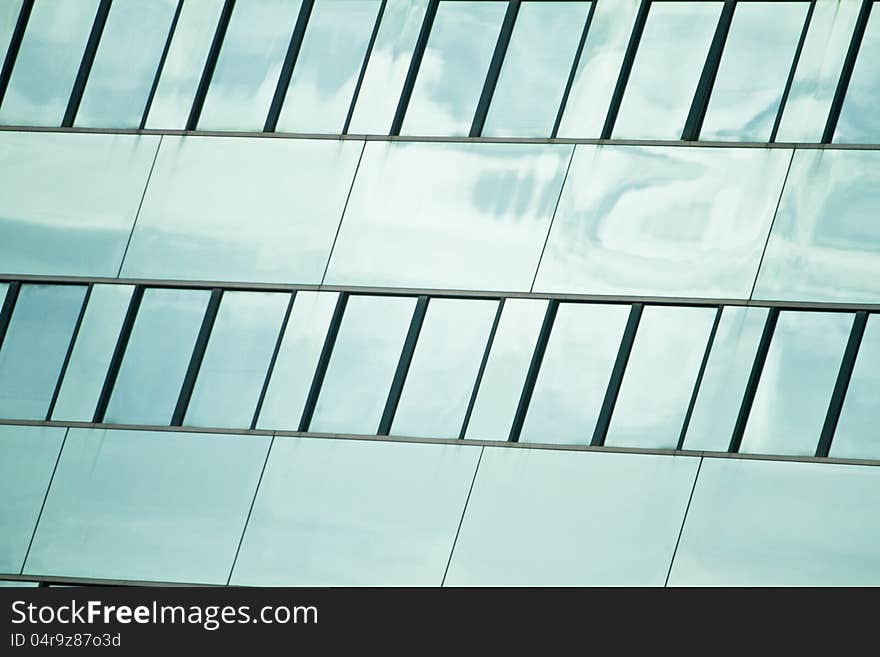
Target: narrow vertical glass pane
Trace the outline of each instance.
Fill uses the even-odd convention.
[[[847,458],[880,459],[880,426],[877,421],[880,416],[880,315],[874,314],[869,317],[858,354],[830,451],[830,456]]]
[[[459,436],[465,414],[498,305],[495,301],[448,299],[432,299],[429,305],[390,432],[397,435],[454,438]]]
[[[261,411],[257,427],[264,429],[297,430],[338,298],[336,293],[297,291]]]
[[[310,15],[307,28],[279,118],[277,132],[341,133],[352,101],[355,88],[381,3],[377,0],[317,0]]]
[[[815,5],[806,37],[798,62],[776,138],[776,142],[817,142],[821,140],[861,4],[860,0],[818,0]]]
[[[0,5],[0,66],[2,66],[8,51],[8,47],[18,20],[23,0],[7,0]]]
[[[548,305],[547,301],[519,299],[506,299],[466,432],[466,438],[475,439],[507,440],[509,435],[538,337]]]
[[[252,0],[237,3],[231,17],[198,124],[200,130],[217,130],[262,131],[277,84],[300,8],[301,0]]]
[[[605,444],[611,446],[675,449],[677,445],[716,312],[714,308],[652,306],[644,308],[611,421]]]
[[[100,0],[40,0],[34,4],[20,49],[0,111],[0,124],[15,125],[60,126],[63,118],[97,10]]]
[[[147,289],[144,293],[104,420],[110,423],[156,425],[168,425],[171,420],[211,293],[207,290]]]
[[[699,138],[706,140],[762,141],[769,140],[803,28],[809,2],[744,2],[737,4]]]
[[[376,434],[409,327],[416,302],[416,298],[351,296],[348,302],[309,430],[330,433],[336,432]]]
[[[880,3],[875,2],[861,43],[857,59],[847,91],[833,138],[834,143],[880,143],[880,114],[877,110],[880,101],[880,25]]]
[[[8,290],[9,284],[0,282],[0,308],[1,310],[4,303],[6,295]]]
[[[483,136],[550,137],[569,76],[591,2],[524,2],[520,7],[483,130]]]
[[[847,313],[785,311],[780,314],[751,410],[740,449],[740,453],[763,453],[814,456],[853,321],[853,314]]]
[[[177,5],[177,0],[115,0],[112,4],[76,117],[75,125],[87,127],[139,128]]]
[[[224,0],[199,0],[195,2],[184,2],[180,13],[152,103],[146,124],[147,129],[184,129],[186,125],[214,36]]]
[[[349,128],[349,134],[388,134],[395,114],[429,0],[387,0],[376,40],[370,55]]]
[[[82,305],[86,290],[86,286],[52,285],[26,285],[21,288],[0,353],[0,418],[41,420],[45,419]]]
[[[507,6],[506,2],[467,2],[446,1],[440,2],[401,130],[401,134],[427,136],[466,136],[469,132],[496,44]]]
[[[724,308],[713,342],[683,446],[686,449],[724,451],[728,449],[769,310],[765,308],[728,307]]]
[[[102,390],[108,369],[132,295],[133,285],[95,284],[92,289],[86,309],[52,415],[53,420],[91,422]]]
[[[249,429],[290,297],[288,293],[226,292],[223,296],[183,424],[195,426]]]
[[[570,444],[589,444],[602,406],[630,310],[629,305],[560,304],[519,441]]]

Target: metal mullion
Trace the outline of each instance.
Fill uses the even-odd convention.
[[[101,0],[86,46],[62,122],[62,127],[69,127],[73,126],[96,54],[103,31],[111,8],[112,0]]]
[[[340,292],[337,301],[322,348],[297,431],[302,432],[309,431],[310,426],[322,385],[326,374],[350,294],[346,292]]]
[[[676,448],[676,450],[682,450],[686,435],[696,402],[715,338],[722,314],[723,306],[719,306],[716,313],[695,383],[691,398],[687,409],[682,428]]]
[[[96,406],[93,418],[93,422],[97,424],[103,423],[109,402],[133,328],[144,293],[144,286],[138,284],[134,289],[125,315],[103,385]]]
[[[381,0],[381,2],[373,29],[364,57],[363,61],[343,127],[341,134],[348,134],[350,125],[368,65],[379,31],[386,6],[388,0]]]
[[[285,333],[296,297],[296,291],[291,292],[289,301],[281,324],[279,329],[279,333],[270,360],[265,378],[260,392],[250,428],[252,430],[256,429],[257,424],[273,373],[277,358],[280,351]]]
[[[2,104],[23,39],[26,29],[34,4],[34,0],[24,0],[9,44],[7,52],[0,71],[0,107]]]
[[[74,327],[57,379],[46,415],[46,421],[51,420],[61,388],[80,330],[87,308],[94,285],[93,283],[88,283],[86,291]]]
[[[631,73],[637,51],[647,20],[652,0],[642,0],[636,17],[613,94],[609,106],[609,108],[600,138],[605,139],[610,139],[616,122],[629,77]]]
[[[143,130],[146,124],[153,100],[160,81],[161,76],[172,42],[183,5],[184,0],[179,0],[170,26],[168,35],[158,65],[145,106],[140,124],[139,129]]]
[[[429,0],[407,73],[397,108],[392,123],[389,136],[399,136],[415,83],[439,5],[439,0]]]
[[[2,348],[11,320],[21,287],[20,281],[13,281],[9,283],[3,304],[0,308],[0,350]]]
[[[494,340],[503,311],[505,301],[503,298],[498,301],[498,305],[496,313],[487,341],[468,404],[459,436],[460,440],[464,438],[467,430],[482,380],[488,361]]]
[[[207,94],[216,66],[226,33],[235,5],[235,0],[225,0],[203,70],[196,92],[193,103],[185,128],[187,130],[196,130]]]
[[[469,133],[469,137],[481,137],[488,112],[506,55],[520,6],[520,0],[509,0],[505,16],[498,37],[493,55],[484,83]]]
[[[592,0],[590,7],[575,54],[572,65],[560,103],[557,115],[550,137],[556,138],[558,133],[571,90],[573,86],[578,68],[595,10],[596,5],[599,0]]]
[[[769,142],[775,142],[787,101],[791,89],[802,52],[810,26],[815,7],[816,0],[811,0],[797,47],[794,56],[788,77],[781,98],[775,121],[770,135]]]
[[[282,67],[264,127],[264,132],[275,132],[280,113],[289,87],[295,65],[300,52],[310,16],[314,5],[314,0],[303,0],[300,9]]]

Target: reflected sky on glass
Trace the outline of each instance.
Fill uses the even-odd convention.
[[[877,143],[880,139],[880,114],[876,111],[880,100],[880,35],[880,9],[875,1],[860,47],[858,56],[847,91],[832,141],[836,143]]]
[[[0,7],[0,62],[4,61],[20,12],[23,0],[6,0]]]
[[[869,316],[843,406],[830,451],[831,457],[880,459],[880,425],[878,425],[878,413],[880,413],[880,316],[874,314]]]

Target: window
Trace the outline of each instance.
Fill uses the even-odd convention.
[[[880,316],[874,314],[869,316],[843,406],[830,451],[831,457],[880,459],[880,433],[877,426],[877,415],[880,408]]]
[[[867,26],[860,46],[857,60],[850,80],[833,139],[834,143],[875,143],[880,141],[880,118],[876,110],[880,100],[880,28],[880,3],[874,2]]]

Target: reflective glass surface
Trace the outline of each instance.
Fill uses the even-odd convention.
[[[275,437],[272,449],[231,579],[232,584],[278,586],[440,586],[480,453],[478,447]]]
[[[381,3],[377,0],[317,0],[311,12],[307,28],[286,95],[277,126],[278,132],[341,133],[352,101],[355,88]]]
[[[537,291],[597,294],[618,294],[749,299],[791,155],[789,151],[762,149],[608,146],[578,145],[558,208],[535,285]]]
[[[620,391],[611,420],[605,444],[612,446],[676,449],[716,312],[714,308],[648,306],[644,309],[624,375]]]
[[[363,144],[355,141],[201,137],[164,137],[122,271],[129,277],[320,284]]]
[[[856,361],[830,451],[831,457],[880,459],[880,427],[877,420],[880,415],[880,316],[875,314],[869,316]]]
[[[46,285],[26,285],[21,288],[0,353],[0,417],[39,420],[45,419],[82,305],[86,290],[86,286]]]
[[[7,54],[8,47],[18,20],[23,0],[8,0],[0,5],[0,62],[3,62]]]
[[[698,458],[486,447],[484,451],[451,561],[445,585],[488,586],[663,586],[666,577],[697,468]]]
[[[460,2],[447,0],[440,2],[400,134],[426,136],[465,136],[469,133],[508,3],[486,1]]]
[[[617,356],[630,309],[628,305],[578,304],[568,303],[559,306],[520,437],[521,442],[589,444],[607,389],[612,369]]]
[[[276,87],[301,5],[301,0],[251,0],[236,3],[224,39],[198,124],[198,129],[211,130],[262,131]]]
[[[741,453],[767,453],[811,456],[815,454],[818,442],[853,321],[853,315],[849,313],[803,312],[784,311],[780,314],[751,410],[740,449]]]
[[[860,46],[858,56],[847,91],[833,138],[834,143],[877,143],[880,139],[880,116],[877,111],[877,107],[880,102],[880,75],[878,67],[880,60],[880,6],[875,2]]]
[[[400,357],[416,302],[416,298],[400,297],[376,297],[352,296],[348,302],[309,430],[317,432],[375,434],[385,406],[388,394]]]
[[[455,438],[459,435],[497,309],[497,301],[449,299],[430,300],[390,432],[395,435]]]
[[[216,584],[226,584],[269,445],[269,437],[187,433],[70,429],[24,569],[28,574],[149,581]]]
[[[442,143],[392,143],[368,142],[332,256],[325,283],[338,284],[529,291],[571,152],[569,145]]]
[[[210,295],[208,290],[147,289],[144,293],[105,416],[105,421],[112,423],[165,425],[170,423],[192,355]]]
[[[75,120],[75,126],[115,128],[139,128],[177,5],[177,0],[116,0],[112,4]]]

